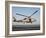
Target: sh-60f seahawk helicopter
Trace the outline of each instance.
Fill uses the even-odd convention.
[[[14,16],[13,19],[14,19],[13,22],[22,22],[27,23],[31,23],[36,21],[36,19],[30,17],[32,16],[40,10],[36,10],[31,16],[28,16],[16,13],[16,15],[24,16],[25,18],[21,20],[16,20],[16,18]],[[31,20],[34,19],[33,21]]]

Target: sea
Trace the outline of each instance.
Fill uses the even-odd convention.
[[[30,25],[27,24],[25,25],[12,25],[12,31],[20,31],[31,30],[40,30],[40,24],[34,24],[32,25],[28,24]]]

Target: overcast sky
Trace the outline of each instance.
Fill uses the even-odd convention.
[[[31,14],[33,18],[34,17],[37,21],[34,23],[39,23],[40,20],[40,8],[36,7],[38,8],[34,7],[12,7],[12,16],[14,16],[17,20],[21,20],[25,18],[26,17],[22,16],[16,15],[16,13],[23,14],[21,15],[31,16]],[[39,10],[38,12],[33,15],[32,14],[37,10]],[[36,17],[37,17],[37,18],[36,19]]]

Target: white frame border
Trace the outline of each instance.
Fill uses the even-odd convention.
[[[12,18],[11,15],[12,17],[12,6],[18,6],[22,7],[21,3],[20,5],[16,4],[10,4],[10,23],[9,26],[10,24],[9,28],[10,26],[9,34],[23,34],[34,33],[43,33],[43,10],[42,12],[43,8],[43,7],[39,5],[35,5],[32,7],[40,7],[41,10],[40,13],[41,11],[40,16],[40,30],[35,31],[37,30],[27,31],[16,31],[12,32],[12,20],[11,22]],[[31,7],[33,5],[23,5],[23,7],[28,6],[26,7]]]

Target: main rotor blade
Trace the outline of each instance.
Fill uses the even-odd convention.
[[[39,11],[38,9],[37,11],[35,11],[32,15],[27,18],[29,18],[33,15]]]
[[[29,17],[21,14],[16,13],[16,15],[24,16],[25,17]]]

